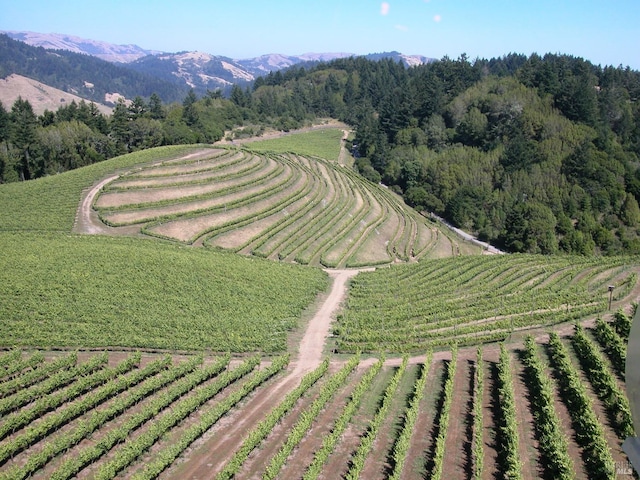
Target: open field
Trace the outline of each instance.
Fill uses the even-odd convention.
[[[640,294],[638,258],[547,257],[524,255],[485,255],[411,211],[383,187],[366,182],[349,169],[316,155],[317,146],[304,153],[266,146],[262,148],[172,147],[140,152],[56,176],[21,184],[0,185],[0,348],[0,479],[35,478],[367,478],[607,478],[625,478],[630,467],[619,445],[631,433],[623,374],[630,314]],[[331,269],[326,266],[364,266],[368,269]],[[608,285],[614,286],[609,311]]]

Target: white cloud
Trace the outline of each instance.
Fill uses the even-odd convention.
[[[436,14],[433,18],[434,22],[438,23],[441,22],[442,18],[443,17],[439,14]]]
[[[383,2],[381,5],[381,9],[380,11],[381,15],[386,16],[389,12],[390,8],[390,4],[387,2]]]
[[[407,26],[398,24],[399,25],[395,25],[395,29],[405,32],[410,30],[409,29]]]

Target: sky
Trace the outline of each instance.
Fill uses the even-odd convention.
[[[362,54],[396,51],[439,59],[445,56],[455,59],[464,53],[471,59],[499,57],[511,53],[531,54],[560,53],[584,58],[600,65],[627,66],[640,71],[640,0],[388,0],[383,2],[378,0],[224,0],[0,0],[0,30],[60,33],[118,44],[134,44],[146,49],[173,52],[194,50],[240,59],[273,53],[292,55],[335,52]]]

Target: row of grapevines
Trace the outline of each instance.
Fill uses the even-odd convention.
[[[16,391],[24,389],[44,379],[58,371],[66,369],[76,365],[78,357],[76,351],[74,353],[61,357],[54,361],[45,364],[24,374],[7,381],[0,383],[0,398],[3,398],[16,392]],[[106,354],[104,356],[106,364],[107,359]]]
[[[329,364],[328,359],[325,359],[318,368],[306,375],[301,381],[299,386],[288,394],[283,401],[268,414],[266,418],[259,423],[250,433],[233,457],[225,466],[223,470],[217,475],[216,479],[230,479],[239,472],[246,459],[249,455],[267,436],[282,417],[291,410],[300,397],[324,375],[328,368]]]
[[[0,416],[21,407],[69,384],[77,378],[87,374],[103,365],[102,359],[98,357],[95,360],[70,369],[61,370],[50,376],[45,380],[28,388],[24,388],[12,395],[5,397],[0,400]]]
[[[304,480],[310,480],[318,478],[326,461],[343,433],[347,427],[353,415],[358,407],[363,396],[370,387],[373,380],[382,367],[385,359],[380,359],[377,363],[366,372],[352,393],[349,401],[335,422],[331,431],[323,440],[322,446],[315,454],[312,462],[307,469],[303,477]]]
[[[322,409],[335,393],[339,387],[343,385],[347,377],[355,368],[358,364],[360,360],[359,355],[354,356],[344,365],[342,369],[328,379],[327,383],[322,388],[318,396],[307,410],[302,413],[301,417],[296,423],[289,434],[285,443],[280,449],[272,458],[263,475],[263,480],[272,480],[278,477],[279,473],[290,454],[303,438]]]
[[[473,467],[473,478],[479,480],[482,478],[484,463],[483,418],[483,403],[484,381],[483,352],[482,347],[477,347],[474,377],[473,420],[473,445],[472,449]]]
[[[107,408],[100,411],[94,411],[86,421],[81,422],[73,429],[44,444],[38,451],[30,456],[24,465],[17,466],[4,474],[0,474],[0,479],[22,480],[28,477],[44,466],[56,456],[66,451],[97,430],[108,421],[118,416],[128,409],[166,385],[187,374],[201,364],[203,359],[201,355],[195,357],[172,368],[160,375],[151,377],[138,386],[128,390]]]
[[[67,458],[51,475],[52,479],[61,480],[73,477],[85,467],[98,459],[108,452],[117,444],[125,441],[130,433],[142,425],[196,386],[220,373],[229,362],[230,356],[226,355],[210,365],[197,370],[174,384],[167,390],[158,394],[138,412],[131,415],[116,428],[109,430],[107,434],[93,445],[84,448],[76,456]],[[254,361],[252,368],[256,365]]]
[[[569,410],[576,434],[576,438],[583,449],[583,460],[591,479],[614,478],[615,466],[602,426],[595,413],[589,396],[586,389],[569,357],[568,350],[556,332],[551,332],[549,339],[549,353],[558,381],[560,392],[566,404],[570,406]]]
[[[137,370],[128,375],[123,374],[113,379],[76,401],[70,402],[63,408],[57,410],[36,424],[28,427],[23,433],[12,438],[10,442],[5,443],[0,446],[0,463],[4,462],[13,455],[25,449],[75,418],[94,408],[101,403],[121,392],[126,390],[139,383],[146,378],[157,373],[171,363],[168,355],[151,363],[141,370]]]
[[[451,351],[452,357],[447,366],[446,378],[443,391],[443,400],[441,409],[438,420],[438,434],[435,440],[435,445],[433,463],[434,463],[431,478],[437,480],[441,479],[444,457],[446,436],[449,424],[449,415],[451,406],[453,399],[453,385],[456,368],[457,358],[457,349],[453,347]]]
[[[582,368],[598,396],[603,403],[618,435],[622,440],[635,435],[629,400],[626,395],[621,389],[599,350],[591,339],[586,335],[582,326],[576,325],[574,334],[572,338],[572,343],[581,363]]]
[[[424,394],[428,374],[431,364],[432,356],[432,352],[429,350],[423,363],[419,378],[415,381],[413,394],[406,412],[403,426],[399,436],[394,444],[393,454],[394,467],[390,479],[397,479],[401,476],[406,458],[408,452],[413,431],[419,412],[419,404]]]
[[[27,425],[40,416],[66,402],[77,397],[95,387],[115,378],[120,375],[129,371],[139,364],[140,358],[140,354],[136,353],[124,361],[114,368],[106,368],[86,377],[81,377],[70,386],[55,394],[44,397],[38,400],[30,407],[19,411],[7,416],[5,420],[0,426],[0,439],[4,439],[9,434]]]
[[[380,406],[370,424],[366,433],[362,438],[358,447],[351,459],[351,466],[345,477],[348,480],[357,480],[365,466],[365,461],[372,447],[379,429],[388,411],[392,401],[396,394],[400,381],[406,369],[408,362],[408,356],[404,355],[401,365],[392,378],[384,393]]]
[[[105,463],[101,464],[95,475],[96,480],[113,478],[122,470],[128,466],[145,452],[173,427],[177,425],[217,394],[242,377],[246,375],[258,365],[260,360],[258,355],[247,360],[239,367],[231,371],[227,371],[210,384],[177,402],[169,409],[154,419],[148,430],[123,445],[116,453],[113,459]]]
[[[613,326],[615,330],[618,334],[624,341],[628,341],[632,323],[632,319],[621,310],[623,309],[619,309],[614,313]]]
[[[510,354],[502,342],[498,366],[498,385],[499,405],[501,413],[501,418],[499,424],[501,443],[500,447],[504,456],[504,463],[505,477],[509,479],[517,479],[522,478],[521,465],[518,448],[519,444],[518,424],[517,423],[513,381],[511,373],[511,363]]]
[[[525,348],[523,359],[534,419],[534,427],[537,434],[539,449],[541,453],[541,462],[550,478],[559,479],[569,479],[574,478],[573,463],[567,449],[568,445],[567,439],[562,431],[560,421],[555,411],[551,381],[538,354],[535,342],[530,335],[525,340]]]
[[[257,373],[238,390],[234,392],[218,404],[203,413],[198,422],[188,428],[177,441],[172,443],[159,453],[157,460],[146,465],[144,470],[133,476],[134,480],[150,480],[155,478],[173,463],[175,459],[208,430],[224,415],[228,412],[238,403],[263,383],[286,367],[290,358],[288,354],[276,358],[269,367]]]
[[[16,358],[12,361],[3,366],[0,370],[0,377],[10,376],[28,368],[34,368],[38,365],[44,362],[45,358],[42,352],[37,351],[28,358],[23,360],[21,356]]]
[[[594,333],[598,342],[607,354],[611,362],[614,369],[620,378],[624,379],[625,375],[627,348],[626,344],[609,323],[598,317]]]
[[[0,355],[0,367],[5,367],[9,364],[14,362],[20,360],[22,356],[22,350],[15,348],[10,350],[6,353]]]

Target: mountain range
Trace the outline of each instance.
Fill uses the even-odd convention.
[[[335,59],[356,56],[350,53],[308,53],[300,55],[267,54],[247,59],[233,59],[226,56],[194,51],[171,53],[145,49],[135,45],[119,45],[62,34],[12,31],[1,32],[14,39],[35,47],[42,47],[48,50],[63,50],[92,56],[165,81],[174,83],[184,88],[193,88],[198,94],[204,94],[208,90],[220,89],[227,93],[233,85],[247,85],[258,77],[296,65],[310,65]],[[383,52],[364,56],[373,59],[389,58],[409,66],[427,63],[434,59],[419,55],[407,55],[397,52]]]

